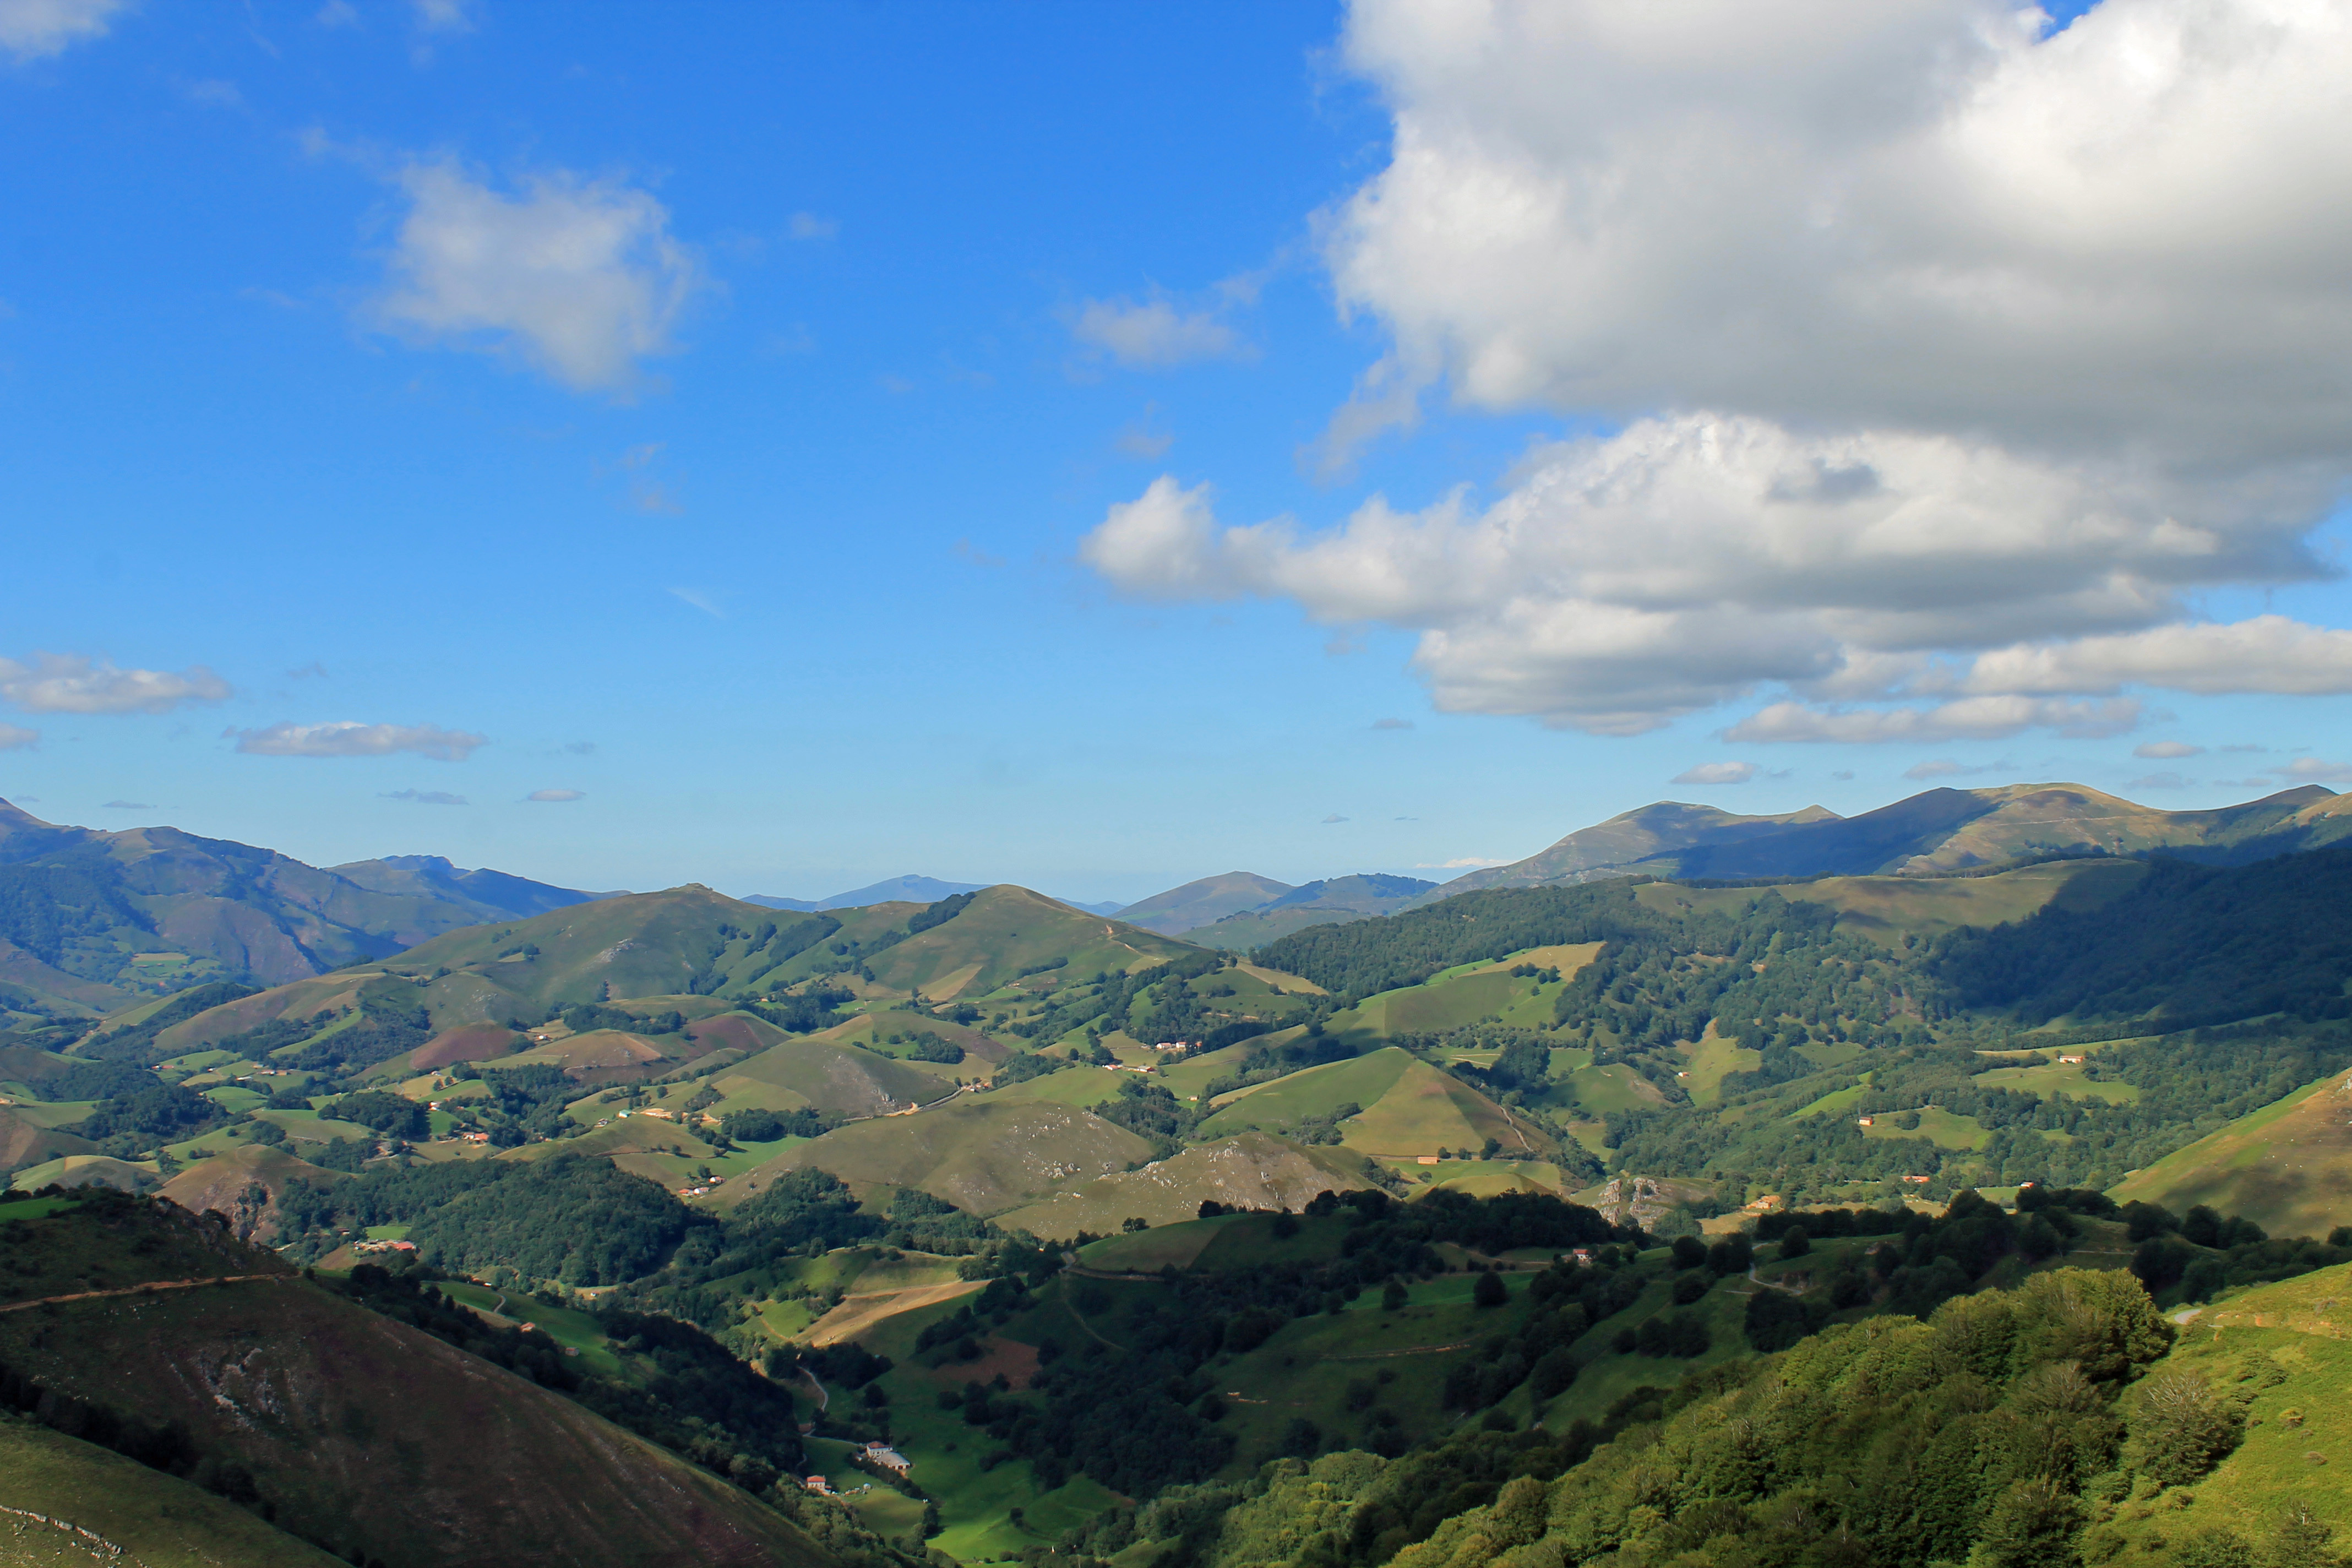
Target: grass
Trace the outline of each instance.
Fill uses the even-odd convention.
[[[1676,1047],[1691,1061],[1683,1086],[1696,1105],[1710,1105],[1719,1100],[1721,1079],[1734,1071],[1753,1071],[1761,1064],[1761,1051],[1739,1047],[1736,1041],[1716,1035],[1712,1020],[1697,1043]]]
[[[503,1293],[470,1281],[443,1280],[440,1289],[460,1304],[509,1322],[531,1325],[560,1345],[578,1352],[583,1367],[603,1375],[621,1378],[629,1374],[623,1358],[614,1351],[598,1321],[592,1314],[567,1308],[551,1306],[521,1293]],[[373,1238],[379,1230],[404,1227],[373,1227],[367,1233]]]
[[[1328,1147],[1303,1148],[1259,1131],[1245,1131],[1208,1144],[1196,1144],[1170,1158],[1134,1171],[1106,1174],[999,1217],[1000,1225],[1054,1238],[1118,1230],[1130,1218],[1139,1218],[1156,1226],[1194,1220],[1204,1198],[1239,1207],[1299,1210],[1323,1191],[1349,1191],[1368,1184],[1357,1158]]]
[[[1982,1149],[1990,1141],[1990,1132],[1971,1117],[1958,1115],[1935,1108],[1920,1109],[1918,1127],[1906,1131],[1896,1125],[1896,1113],[1883,1113],[1874,1118],[1872,1126],[1859,1130],[1868,1139],[1925,1139],[1944,1149],[1971,1151]]]
[[[2352,1077],[2337,1074],[2307,1085],[2127,1176],[2112,1193],[2120,1201],[2144,1199],[2180,1212],[2199,1203],[2252,1218],[2273,1235],[2323,1236],[2352,1215],[2352,1126],[2347,1126],[2347,1104],[2352,1104]]]
[[[2141,1091],[2135,1086],[2113,1079],[2100,1080],[2088,1078],[2084,1065],[2050,1062],[2036,1066],[1996,1068],[1975,1075],[1972,1081],[1983,1086],[2003,1088],[2042,1096],[2063,1093],[2078,1099],[2095,1099],[2113,1103],[2130,1103],[2138,1100]]]
[[[1615,1065],[1605,1067],[1587,1066],[1570,1074],[1568,1079],[1579,1107],[1594,1115],[1654,1108],[1664,1102],[1655,1088],[1629,1067]]]
[[[16,1219],[31,1219],[44,1217],[74,1206],[78,1200],[70,1197],[26,1198],[0,1204],[0,1223]]]
[[[9,1507],[68,1521],[106,1540],[148,1568],[210,1568],[227,1562],[242,1568],[327,1568],[340,1561],[187,1482],[13,1415],[0,1419],[0,1497]],[[0,1563],[25,1564],[109,1560],[62,1531],[19,1518],[0,1514]]]

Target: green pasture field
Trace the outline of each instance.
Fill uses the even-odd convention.
[[[2120,1201],[2145,1200],[2179,1211],[2201,1203],[2253,1219],[2273,1235],[2325,1236],[2336,1224],[2352,1222],[2342,1195],[2352,1184],[2352,1130],[2346,1108],[2352,1079],[2340,1071],[2310,1083],[2126,1176],[2111,1193]]]
[[[1241,1225],[1250,1216],[1225,1215],[1160,1226],[1144,1231],[1109,1236],[1078,1249],[1077,1256],[1082,1268],[1108,1272],[1155,1273],[1164,1267],[1191,1268],[1226,1228]]]
[[[1982,1149],[1990,1140],[1990,1132],[1971,1117],[1958,1115],[1935,1108],[1920,1109],[1918,1128],[1906,1131],[1895,1125],[1895,1111],[1874,1116],[1872,1126],[1859,1129],[1866,1139],[1925,1139],[1944,1149],[1972,1151]]]
[[[446,1279],[438,1283],[443,1291],[462,1305],[520,1323],[530,1323],[559,1345],[578,1351],[582,1366],[608,1377],[628,1377],[632,1369],[614,1349],[594,1316],[571,1308],[551,1307],[520,1292],[505,1293],[468,1281]]]
[[[1254,1048],[1281,1045],[1299,1037],[1301,1030],[1294,1028],[1262,1036],[1195,1057],[1163,1069],[1158,1080],[1181,1100],[1190,1100],[1199,1096],[1209,1081],[1238,1072],[1241,1060]]]
[[[2062,1064],[2053,1060],[2038,1066],[1997,1068],[1974,1075],[1972,1081],[1990,1088],[2003,1088],[2044,1096],[2063,1092],[2078,1099],[2098,1099],[2113,1103],[2130,1103],[2138,1100],[2141,1091],[2134,1085],[2114,1080],[2093,1080],[2081,1064]]]
[[[1663,1102],[1658,1091],[1630,1067],[1614,1065],[1606,1067],[1588,1066],[1570,1074],[1568,1079],[1580,1107],[1595,1116],[1618,1111],[1652,1108]]]
[[[1869,1086],[1873,1075],[1865,1071],[1856,1084],[1826,1094],[1792,1112],[1792,1118],[1848,1113],[1860,1100]]]
[[[44,1198],[21,1198],[0,1204],[0,1224],[12,1220],[40,1218],[75,1206],[79,1200],[70,1197],[58,1196]]]
[[[1341,1104],[1351,1101],[1370,1110],[1418,1062],[1409,1053],[1396,1047],[1385,1047],[1361,1057],[1307,1068],[1219,1098],[1216,1113],[1202,1124],[1199,1136],[1209,1138],[1241,1130],[1245,1123],[1271,1129],[1321,1115]]]
[[[26,1100],[11,1105],[6,1110],[17,1120],[47,1130],[64,1127],[83,1121],[96,1110],[96,1101],[71,1102],[68,1101],[47,1102]]]
[[[1691,1062],[1682,1085],[1696,1105],[1714,1104],[1720,1099],[1719,1088],[1723,1079],[1733,1071],[1752,1071],[1761,1064],[1761,1051],[1739,1047],[1736,1041],[1715,1035],[1711,1023],[1698,1042],[1676,1047]]]

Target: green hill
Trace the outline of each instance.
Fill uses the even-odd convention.
[[[727,1068],[710,1080],[710,1087],[724,1098],[715,1112],[751,1108],[786,1110],[806,1106],[835,1117],[872,1117],[933,1101],[955,1089],[959,1069],[947,1065],[899,1060],[843,1043],[835,1031],[787,1041]]]
[[[176,1426],[205,1475],[236,1467],[241,1489],[280,1530],[352,1561],[461,1563],[552,1561],[588,1564],[826,1564],[828,1556],[782,1516],[739,1489],[532,1382],[298,1277],[281,1261],[181,1212],[140,1202],[76,1208],[10,1227],[11,1295],[37,1296],[95,1285],[128,1293],[0,1314],[0,1360],[20,1379],[106,1409],[116,1426]],[[224,1277],[227,1282],[138,1292],[141,1283]]]
[[[727,1188],[717,1207],[738,1206],[791,1171],[818,1169],[862,1189],[881,1186],[918,1188],[974,1215],[992,1215],[1055,1195],[1152,1158],[1152,1146],[1140,1137],[1076,1108],[1041,1101],[999,1103],[983,1097],[966,1097],[920,1114],[884,1117],[846,1125],[794,1147]]]
[[[1793,825],[1838,820],[1835,815],[1817,806],[1779,816],[1738,816],[1704,805],[1663,802],[1633,810],[1570,834],[1538,854],[1518,862],[1471,871],[1426,895],[1422,901],[1429,902],[1483,889],[1559,884],[1622,875],[1652,858],[1700,845],[1733,843],[1770,834]]]
[[[2153,1203],[2178,1213],[2199,1204],[2252,1219],[2273,1235],[2325,1237],[2335,1226],[2352,1222],[2352,1079],[2339,1070],[2198,1140],[2125,1178],[2112,1192],[2116,1198]]]
[[[133,1562],[153,1568],[212,1568],[225,1563],[241,1568],[331,1568],[341,1560],[272,1527],[250,1511],[180,1479],[17,1417],[0,1419],[0,1565]],[[26,1516],[45,1515],[47,1525]]]
[[[1335,1123],[1342,1146],[1360,1153],[1410,1160],[1436,1155],[1440,1149],[1478,1149],[1492,1138],[1515,1155],[1546,1156],[1554,1147],[1549,1136],[1523,1117],[1517,1117],[1453,1075],[1440,1070],[1403,1049],[1390,1046],[1353,1059],[1316,1067],[1220,1098],[1215,1113],[1202,1123],[1198,1135],[1214,1138],[1254,1127],[1275,1131],[1331,1122],[1334,1112],[1352,1103],[1360,1110]]]
[[[940,922],[900,941],[868,961],[877,982],[895,990],[918,992],[935,1003],[985,995],[1018,977],[1023,969],[1058,961],[1071,973],[1132,970],[1193,951],[1188,944],[1111,919],[1092,915],[1022,888],[1002,885],[982,889]]]
[[[1258,907],[1294,890],[1290,885],[1248,872],[1234,871],[1198,879],[1126,906],[1117,914],[1119,921],[1174,937],[1248,909]]]
[[[1351,1192],[1372,1184],[1361,1173],[1361,1161],[1328,1149],[1306,1148],[1254,1131],[1191,1148],[1135,1171],[1105,1175],[1062,1194],[996,1215],[998,1225],[1051,1239],[1067,1238],[1084,1231],[1100,1235],[1115,1231],[1129,1219],[1140,1218],[1155,1227],[1196,1217],[1204,1200],[1240,1209],[1301,1210],[1321,1192]]]

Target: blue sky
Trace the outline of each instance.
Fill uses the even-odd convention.
[[[2243,245],[2200,253],[2155,218],[2193,177],[2157,157],[2121,172],[2109,230],[2057,238],[1998,181],[2005,157],[2084,164],[2143,107],[2101,67],[2172,8],[2110,0],[2052,41],[1994,36],[1973,68],[2000,92],[1902,117],[1823,113],[1999,12],[1923,2],[1858,42],[1802,5],[1748,64],[1694,37],[1642,39],[1511,16],[1478,40],[1420,5],[553,7],[494,0],[191,6],[1,4],[0,386],[9,435],[0,794],[50,819],[116,827],[159,821],[324,862],[423,851],[569,884],[818,895],[904,870],[1118,900],[1233,868],[1297,880],[1371,868],[1442,878],[1662,796],[1756,811],[1865,809],[1921,787],[2066,778],[2164,805],[2199,806],[2352,775],[2338,521],[2343,461],[2307,389],[2347,334],[2341,163],[2288,156],[2285,195],[2232,218]],[[1859,231],[1932,262],[2013,245],[2069,320],[1974,321],[1843,306],[1878,266],[1808,237]],[[1643,157],[1651,136],[1794,150],[1736,188],[1803,187],[1690,247],[1691,213],[1725,210]],[[2335,38],[2209,87],[2214,115],[2285,105],[2243,140],[2306,142]],[[2166,292],[2257,310],[2284,256],[2309,262],[2295,332],[2221,345]],[[1887,168],[1932,168],[1970,230],[1964,246],[1888,191]],[[1626,191],[1554,230],[1524,192]],[[1563,110],[1520,73],[1604,83]],[[2127,284],[2156,302],[2117,328],[2101,290]]]

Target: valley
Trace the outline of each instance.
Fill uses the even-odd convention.
[[[1344,1521],[1321,1560],[1378,1568],[1551,1530],[1604,1530],[1624,1436],[1705,1462],[1696,1410],[1749,1411],[1760,1357],[1826,1390],[1903,1344],[1992,1314],[2032,1343],[2058,1292],[2095,1303],[2128,1350],[2067,1408],[2115,1410],[2068,1494],[2079,1534],[2141,1552],[2144,1489],[2232,1489],[2214,1518],[2255,1542],[2290,1472],[2255,1463],[2261,1443],[2174,1465],[2128,1385],[2213,1359],[2198,1325],[2273,1318],[2268,1296],[2352,1271],[2352,1142],[2340,1137],[2352,1065],[2352,849],[2326,847],[2336,815],[2304,791],[2229,813],[2129,815],[2063,785],[1908,802],[1883,821],[1635,812],[1466,888],[1354,876],[1293,888],[1236,872],[1105,915],[1007,883],[818,910],[688,887],[596,898],[488,886],[394,862],[343,880],[382,898],[508,900],[501,910],[290,973],[220,965],[170,986],[110,972],[108,996],[20,992],[0,1047],[0,1376],[19,1415],[0,1435],[47,1489],[129,1538],[170,1506],[251,1560],[502,1561],[521,1539],[571,1540],[569,1560],[905,1564],[1077,1555],[1137,1568],[1263,1561],[1264,1540]],[[429,1528],[409,1510],[324,1507],[385,1456],[444,1503]],[[20,905],[95,851],[86,837],[16,860]],[[2264,1353],[2301,1389],[2330,1308]],[[128,1466],[140,1500],[93,1511],[91,1478]],[[480,1470],[550,1500],[520,1512],[474,1488]],[[51,967],[103,971],[89,921]],[[1686,1551],[1776,1528],[1723,1514]],[[613,1491],[639,1499],[626,1522],[575,1500]],[[421,1379],[395,1411],[357,1386]],[[1960,1417],[1924,1388],[1920,1433]],[[2036,1350],[2004,1377],[2056,1378]],[[123,893],[118,921],[161,918]],[[209,1412],[168,1390],[215,1388]]]

